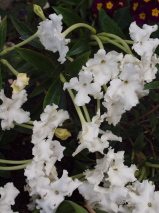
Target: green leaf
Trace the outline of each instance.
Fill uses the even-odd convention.
[[[129,26],[133,19],[131,15],[130,14],[130,7],[128,6],[129,7],[124,7],[117,10],[115,13],[113,18],[114,20],[122,30],[128,26]]]
[[[70,56],[76,55],[80,53],[81,53],[87,49],[88,49],[88,40],[85,38],[83,38],[79,40],[71,49],[68,53],[67,55]]]
[[[22,40],[25,40],[34,34],[34,32],[23,22],[22,22],[14,17],[12,16],[10,16],[12,22],[15,28],[20,35]],[[35,38],[35,39],[29,42],[29,44],[30,44],[35,47],[42,49],[44,49],[43,45],[40,42],[38,38]]]
[[[77,204],[71,201],[67,200],[66,200],[62,202],[58,208],[56,212],[57,213],[88,213],[84,208]]]
[[[133,146],[134,150],[139,151],[143,150],[141,149],[147,144],[145,143],[144,142],[144,136],[142,132],[137,138]]]
[[[5,15],[4,19],[0,22],[0,51],[4,50],[3,49],[3,45],[4,47],[6,37],[7,29],[7,18]]]
[[[2,137],[0,139],[0,147],[5,144],[12,142],[17,136],[17,132],[16,132],[13,130],[6,130],[3,132],[3,130],[1,130],[3,134],[2,133]]]
[[[48,79],[46,80],[41,83],[34,89],[30,95],[30,98],[38,95],[43,92],[44,92],[44,90],[49,88],[49,87],[52,82],[52,80],[50,79]]]
[[[60,79],[56,79],[52,84],[49,89],[44,99],[43,108],[44,108],[48,105],[52,105],[53,103],[57,105],[59,104],[62,91],[62,88]]]
[[[154,82],[150,82],[150,83],[145,85],[144,89],[146,90],[147,89],[159,89],[159,81],[152,81]]]
[[[51,74],[54,72],[54,66],[51,60],[45,56],[32,50],[22,48],[18,48],[16,49],[21,57],[29,63],[40,70],[40,71],[45,72],[47,72]]]
[[[109,33],[114,34],[124,39],[125,39],[125,36],[123,32],[115,22],[115,21],[111,19],[103,9],[100,9],[98,18],[99,24],[100,27],[102,31]]]
[[[159,180],[159,171],[156,175],[150,178],[149,177],[149,181],[158,182]]]
[[[81,69],[83,65],[85,65],[89,58],[90,52],[86,52],[88,53],[85,53],[82,55],[78,57],[66,67],[66,71],[72,76],[70,77],[76,77]]]
[[[12,23],[17,31],[21,36],[30,35],[28,36],[33,35],[33,31],[23,22],[22,22],[14,17],[12,16],[10,16],[10,18],[12,22]]]
[[[75,13],[68,9],[60,7],[53,7],[53,8],[57,14],[61,14],[63,16],[63,20],[62,21],[68,26],[70,26],[77,23],[83,23],[83,20]]]

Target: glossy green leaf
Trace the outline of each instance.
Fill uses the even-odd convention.
[[[7,17],[4,17],[2,21],[0,23],[0,51],[4,50],[3,49],[3,47],[5,43],[7,30]]]
[[[20,35],[22,40],[25,40],[34,34],[34,33],[30,28],[29,26],[12,16],[10,16],[12,22],[15,28]],[[35,38],[35,39],[29,42],[29,44],[30,44],[35,47],[42,49],[44,49],[43,45],[40,42],[38,38]]]
[[[88,213],[84,208],[77,204],[71,201],[66,200],[65,202],[69,203],[73,208],[75,212],[76,213]]]
[[[44,108],[48,105],[52,105],[53,103],[57,105],[59,104],[61,96],[62,91],[62,87],[60,79],[56,79],[52,84],[49,89],[44,99],[43,108]]]
[[[33,35],[34,34],[32,30],[23,22],[22,22],[14,17],[12,16],[10,16],[10,20],[11,18],[12,23],[17,31],[21,36],[28,35]]]
[[[73,208],[67,201],[63,201],[59,206],[57,210],[56,209],[56,213],[75,213],[74,209]]]
[[[11,129],[12,130],[5,130],[4,133],[2,129],[3,134],[0,140],[0,148],[1,146],[2,145],[12,142],[14,139],[15,141],[15,139],[17,136],[17,132],[15,132],[15,131]]]
[[[51,74],[54,72],[54,66],[51,60],[45,56],[32,50],[27,49],[23,48],[18,48],[16,49],[21,57],[29,63],[38,69],[43,72],[47,72]]]
[[[144,89],[146,90],[147,89],[159,89],[159,81],[152,81],[154,82],[150,82],[150,83],[145,85]]]
[[[76,55],[83,52],[83,51],[88,50],[88,40],[85,38],[80,39],[73,47],[72,47],[68,53],[68,56],[71,56]]]
[[[148,181],[159,182],[159,171],[156,175],[148,179],[150,180]]]
[[[48,89],[52,82],[52,80],[50,79],[48,79],[42,82],[34,89],[30,95],[30,98],[38,95],[42,93],[42,91],[43,93],[45,89]]]
[[[72,77],[76,77],[81,69],[83,65],[85,65],[89,58],[90,52],[86,52],[88,53],[85,53],[82,55],[76,58],[74,61],[67,65],[66,70],[71,76]]]
[[[109,33],[114,34],[124,39],[125,39],[125,36],[123,32],[114,20],[109,17],[106,12],[102,9],[100,9],[98,18],[99,24],[100,27],[102,31]]]
[[[113,18],[114,20],[118,25],[121,29],[125,29],[128,25],[129,26],[133,19],[131,15],[130,14],[130,7],[128,6],[129,7],[124,7],[117,10],[115,13]]]
[[[83,20],[75,13],[68,9],[60,7],[53,7],[53,8],[57,14],[61,14],[63,16],[63,20],[62,21],[68,26],[70,26],[77,23],[83,23]]]
[[[135,142],[133,146],[134,150],[139,151],[143,150],[141,149],[147,144],[145,143],[144,142],[144,137],[143,133],[139,135]]]

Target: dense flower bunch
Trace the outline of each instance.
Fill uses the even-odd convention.
[[[120,8],[127,6],[126,3],[126,1],[124,0],[118,0],[120,1],[114,0],[94,0],[92,4],[92,9],[91,7],[93,14],[94,15],[92,16],[97,17],[98,12],[102,7],[105,10],[110,17],[114,17],[113,16],[116,10],[118,10]]]
[[[157,30],[157,25],[151,26],[145,25],[141,28],[137,26],[135,21],[130,26],[129,31],[132,42],[132,49],[136,55],[134,55],[128,45],[124,43],[124,49],[126,54],[115,51],[106,51],[102,43],[103,36],[99,35],[93,37],[99,45],[100,49],[84,64],[76,77],[70,77],[67,82],[64,75],[61,71],[60,80],[64,83],[63,90],[68,90],[78,115],[81,122],[81,126],[77,134],[72,136],[77,140],[78,144],[72,154],[73,158],[83,150],[87,149],[89,153],[96,153],[98,156],[92,168],[86,170],[81,174],[74,177],[70,177],[67,170],[63,170],[63,175],[59,177],[57,166],[57,162],[63,158],[65,149],[57,138],[65,140],[72,135],[65,129],[60,129],[67,120],[71,119],[71,112],[61,109],[55,104],[47,105],[40,116],[40,120],[31,121],[29,112],[25,112],[21,107],[27,100],[27,94],[24,88],[28,83],[29,79],[22,73],[19,75],[14,71],[17,77],[12,86],[13,90],[12,100],[6,97],[2,89],[0,93],[0,98],[3,102],[0,106],[0,110],[1,126],[3,130],[8,130],[19,124],[32,129],[31,143],[33,144],[32,154],[33,158],[30,162],[25,164],[23,168],[25,168],[26,184],[25,189],[31,197],[30,203],[27,208],[32,211],[36,208],[41,213],[54,213],[67,196],[71,196],[74,191],[78,188],[80,194],[84,197],[86,204],[93,208],[101,209],[110,213],[138,213],[142,212],[153,213],[158,212],[159,206],[159,191],[155,191],[155,185],[150,181],[137,178],[136,174],[140,168],[133,163],[129,166],[124,163],[124,151],[117,151],[111,146],[111,142],[122,142],[122,138],[118,135],[114,134],[110,129],[103,129],[104,124],[116,126],[120,121],[123,114],[138,104],[141,98],[149,94],[149,90],[144,89],[145,85],[156,78],[157,70],[156,65],[159,64],[159,59],[155,53],[156,48],[159,44],[159,39],[154,39],[150,38],[151,34]],[[63,64],[66,60],[69,49],[67,45],[71,40],[64,37],[75,28],[71,27],[62,33],[62,15],[53,14],[49,16],[50,20],[46,19],[40,22],[37,33],[32,38],[39,37],[46,50],[54,52],[59,52],[60,58],[57,60]],[[10,206],[14,204],[14,200],[19,192],[11,182],[0,188],[0,213],[13,212]],[[86,106],[92,101],[97,102],[96,112],[91,118]],[[88,27],[84,23],[80,26]],[[0,61],[8,65],[6,61]],[[80,107],[83,107],[84,115]],[[88,29],[92,29],[89,25]],[[109,3],[116,1],[109,1]]]

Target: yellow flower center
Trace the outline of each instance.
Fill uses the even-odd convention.
[[[144,2],[148,2],[152,0],[144,0]]]
[[[159,10],[156,8],[152,10],[152,16],[156,16],[157,18],[159,15]]]
[[[148,203],[148,207],[151,207],[153,205],[150,203]]]
[[[132,10],[133,9],[135,12],[139,4],[138,3],[134,3],[133,6]]]
[[[119,5],[123,6],[123,2],[119,2]]]
[[[100,10],[103,5],[102,3],[98,3],[97,6],[97,10]]]
[[[114,6],[111,1],[110,1],[106,3],[106,8],[108,9],[112,9],[113,5]]]
[[[146,14],[145,13],[141,13],[140,15],[139,13],[139,18],[144,20],[146,18]]]

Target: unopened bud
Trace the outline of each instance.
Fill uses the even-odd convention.
[[[46,18],[41,7],[38,5],[35,4],[33,5],[34,11],[42,20],[46,20]]]
[[[71,134],[67,129],[57,128],[55,131],[55,136],[61,139],[62,140],[66,140],[69,136],[70,138]]]

